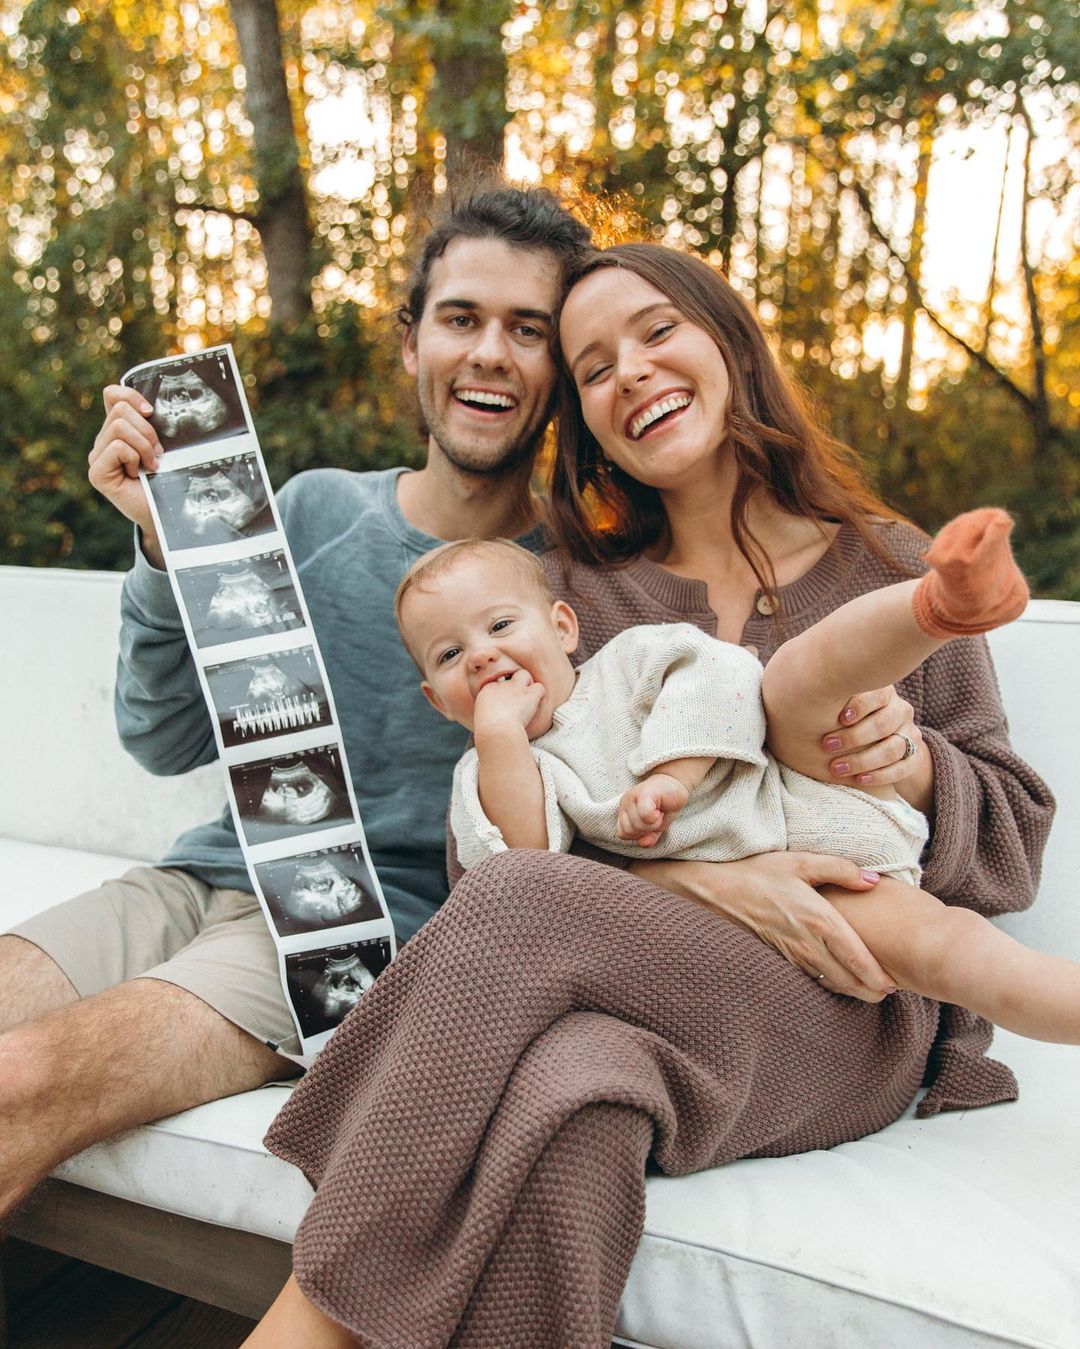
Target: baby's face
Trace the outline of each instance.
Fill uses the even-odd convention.
[[[447,718],[473,731],[476,700],[483,688],[523,669],[546,690],[525,731],[531,740],[551,727],[553,711],[572,693],[575,677],[568,655],[577,647],[577,622],[572,610],[563,602],[552,604],[510,566],[485,557],[463,556],[446,571],[408,592],[401,607],[401,626],[409,646],[424,671],[424,691],[430,702]]]

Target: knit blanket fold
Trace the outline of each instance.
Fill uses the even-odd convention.
[[[305,1294],[367,1345],[405,1349],[509,1349],[530,1344],[607,1347],[643,1219],[646,1156],[678,1175],[752,1156],[774,1156],[835,1146],[875,1131],[900,1115],[918,1090],[938,1024],[938,1006],[905,992],[873,1005],[827,993],[754,936],[705,909],[624,873],[578,858],[515,850],[475,867],[351,1013],[271,1127],[266,1146],[303,1170],[317,1192],[296,1236],[293,1265]],[[974,1056],[963,1062],[959,1094],[1004,1100],[998,1066]]]

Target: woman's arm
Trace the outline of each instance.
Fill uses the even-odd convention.
[[[917,671],[920,687],[910,695],[934,769],[934,827],[924,859],[924,887],[945,901],[963,904],[988,916],[1027,908],[1035,899],[1043,853],[1055,811],[1054,797],[1045,782],[1012,749],[988,646],[983,638],[967,638],[944,647]]]
[[[902,796],[926,814],[931,826],[931,839],[923,858],[924,887],[947,902],[960,903],[988,915],[1027,908],[1035,898],[1042,856],[1054,812],[1053,795],[1040,777],[1013,751],[987,642],[977,637],[952,642],[934,654],[898,688],[859,695],[848,702],[855,716],[824,732],[818,751],[810,750],[793,767],[816,779],[866,787],[894,783]],[[904,760],[905,735],[916,744],[916,754]]]
[[[871,890],[880,878],[845,859],[806,853],[777,852],[724,863],[657,860],[634,861],[633,873],[670,892],[701,904],[758,936],[794,965],[832,991],[875,1003],[895,990],[894,984],[847,921],[814,887],[832,883],[854,892]]]

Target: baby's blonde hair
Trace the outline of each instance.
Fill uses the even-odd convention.
[[[535,589],[545,604],[554,604],[555,598],[547,577],[537,557],[513,541],[501,538],[469,538],[442,544],[423,555],[408,569],[398,586],[394,601],[395,617],[402,640],[420,673],[424,671],[409,643],[402,619],[402,606],[407,595],[415,589],[423,589],[425,582],[431,582],[448,573],[462,559],[472,556],[488,557],[505,563],[524,582]]]

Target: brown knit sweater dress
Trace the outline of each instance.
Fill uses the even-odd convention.
[[[926,1075],[931,1085],[920,1114],[1014,1099],[1017,1085],[1009,1069],[985,1057],[990,1028],[973,1015],[902,992],[874,1005],[827,993],[754,936],[707,910],[589,858],[518,850],[473,868],[345,1021],[268,1132],[267,1147],[301,1168],[318,1191],[295,1239],[294,1268],[305,1295],[368,1346],[399,1349],[589,1349],[607,1345],[643,1220],[646,1159],[677,1175],[749,1156],[772,1156],[834,1146],[881,1128],[905,1110]],[[923,886],[940,897],[991,915],[1028,906],[1054,806],[1045,784],[1011,751],[990,658],[983,639],[963,639],[940,650],[902,686],[935,762],[936,812]],[[562,568],[549,557],[551,579],[580,615],[582,660],[629,624],[685,621],[715,632],[704,583],[680,578],[643,559],[617,569]],[[780,593],[785,626],[754,609],[741,637],[767,660],[778,644],[853,596],[897,579],[846,527],[816,567]],[[882,535],[898,560],[916,568],[926,538],[906,526],[886,526]]]

